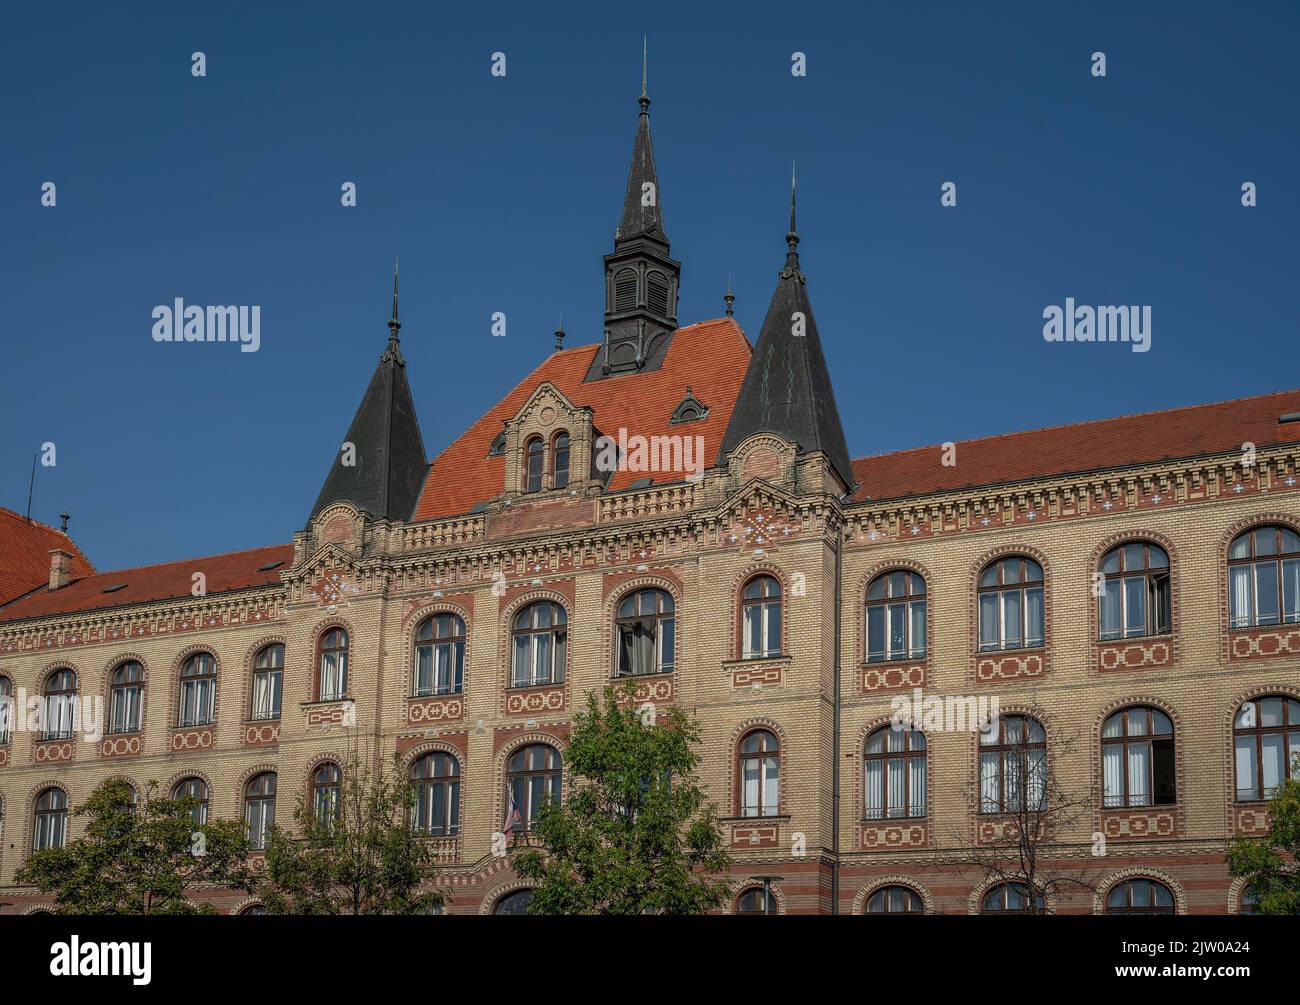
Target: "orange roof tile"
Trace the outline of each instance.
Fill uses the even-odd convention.
[[[467,513],[475,504],[499,495],[504,489],[505,456],[487,457],[492,442],[542,382],[549,381],[576,406],[592,408],[594,425],[601,434],[617,437],[620,427],[629,435],[699,435],[704,438],[706,467],[714,464],[752,352],[740,326],[731,318],[721,318],[676,330],[661,368],[655,371],[618,375],[583,383],[599,346],[582,346],[554,353],[432,461],[413,519],[417,521]],[[673,427],[669,420],[688,387],[709,410],[706,419]],[[619,469],[608,487],[616,492],[648,474]],[[659,472],[650,474],[658,484],[682,479]]]
[[[293,561],[293,545],[276,545],[169,563],[87,575],[56,591],[42,589],[0,608],[0,623],[52,615],[96,610],[191,596],[194,572],[204,573],[207,595],[278,584],[280,571]],[[261,568],[272,563],[281,563],[274,569]],[[121,589],[105,592],[109,588],[120,585]]]
[[[37,521],[31,520],[13,511],[0,507],[0,606],[39,587],[48,585],[50,572],[50,551],[56,549],[68,551],[72,556],[72,576],[85,576],[94,573],[94,568],[67,534]]]
[[[894,498],[1152,462],[1240,450],[1247,441],[1258,446],[1300,442],[1300,422],[1279,424],[1279,415],[1300,412],[1300,389],[1259,396],[1000,435],[956,443],[956,464],[942,465],[942,447],[935,445],[862,458],[853,461],[854,477],[860,482],[854,500]]]

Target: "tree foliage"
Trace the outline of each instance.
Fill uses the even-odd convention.
[[[396,758],[390,773],[381,766],[372,771],[352,755],[343,767],[339,796],[332,814],[300,801],[295,811],[295,830],[272,828],[267,849],[261,899],[270,914],[319,915],[407,915],[432,913],[443,902],[440,895],[426,886],[433,873],[434,856],[428,839],[417,828],[413,813],[415,790]]]
[[[251,891],[254,881],[247,868],[247,842],[243,823],[230,821],[194,822],[195,799],[160,798],[156,782],[149,782],[143,798],[136,800],[131,786],[121,779],[110,779],[101,784],[73,816],[89,818],[84,835],[58,848],[35,851],[16,876],[19,882],[34,884],[43,894],[54,897],[57,913],[80,915],[158,914],[177,915],[216,913],[212,905],[196,903],[189,898],[204,887]]]
[[[724,877],[731,865],[715,811],[695,781],[699,724],[675,708],[657,717],[652,706],[634,707],[630,685],[622,708],[613,688],[605,688],[602,703],[590,693],[586,711],[576,717],[566,757],[575,788],[564,802],[543,805],[531,830],[515,842],[528,845],[514,859],[515,872],[535,883],[528,911],[533,914],[698,914],[720,905],[730,894]]]
[[[1300,915],[1300,870],[1297,866],[1297,857],[1300,853],[1300,772],[1300,757],[1291,776],[1280,786],[1268,803],[1269,831],[1261,838],[1236,837],[1230,842],[1226,859],[1232,877],[1246,878],[1245,890],[1255,898],[1258,913],[1270,915]]]

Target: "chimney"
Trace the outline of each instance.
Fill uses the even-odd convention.
[[[71,580],[71,565],[72,555],[67,551],[60,549],[53,549],[49,552],[50,560],[49,591],[54,591],[66,586]]]

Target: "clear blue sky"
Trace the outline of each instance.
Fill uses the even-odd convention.
[[[0,505],[24,510],[31,456],[45,440],[58,444],[58,467],[38,470],[33,515],[53,523],[68,508],[75,538],[103,570],[285,541],[304,523],[385,341],[393,254],[401,252],[403,343],[427,449],[434,455],[548,352],[561,311],[573,346],[601,338],[603,263],[619,213],[634,130],[643,32],[649,34],[651,111],[667,232],[683,266],[682,323],[719,316],[728,272],[734,275],[738,319],[755,339],[783,257],[790,159],[798,159],[803,261],[853,456],[1299,386],[1297,363],[1297,4],[795,4],[752,1],[732,4],[232,4],[226,13],[180,13],[178,4],[9,8],[0,50],[5,113],[0,123],[0,287],[4,316]],[[1044,343],[1041,312],[1070,295],[1080,303],[1152,305],[1153,349]],[[152,342],[151,309],[180,297],[193,304],[260,304],[262,350]],[[940,208],[940,184],[957,182],[958,207]],[[339,205],[343,181],[358,183],[358,208]],[[1259,207],[1240,206],[1242,181],[1258,184]],[[507,312],[507,338],[490,337],[492,312]],[[508,77],[490,76],[490,54],[507,53]],[[192,51],[207,53],[207,78],[190,76]],[[57,208],[40,207],[42,182],[57,183]],[[807,78],[791,77],[792,51],[807,53]],[[1089,74],[1094,50],[1107,53],[1107,78]]]

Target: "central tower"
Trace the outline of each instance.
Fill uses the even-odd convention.
[[[677,324],[677,305],[681,264],[669,256],[669,245],[663,222],[662,198],[654,160],[648,111],[650,100],[647,93],[645,59],[643,54],[642,92],[638,100],[640,107],[624,203],[611,254],[605,256],[605,293],[604,344],[585,379],[592,380],[620,373],[659,368]]]

